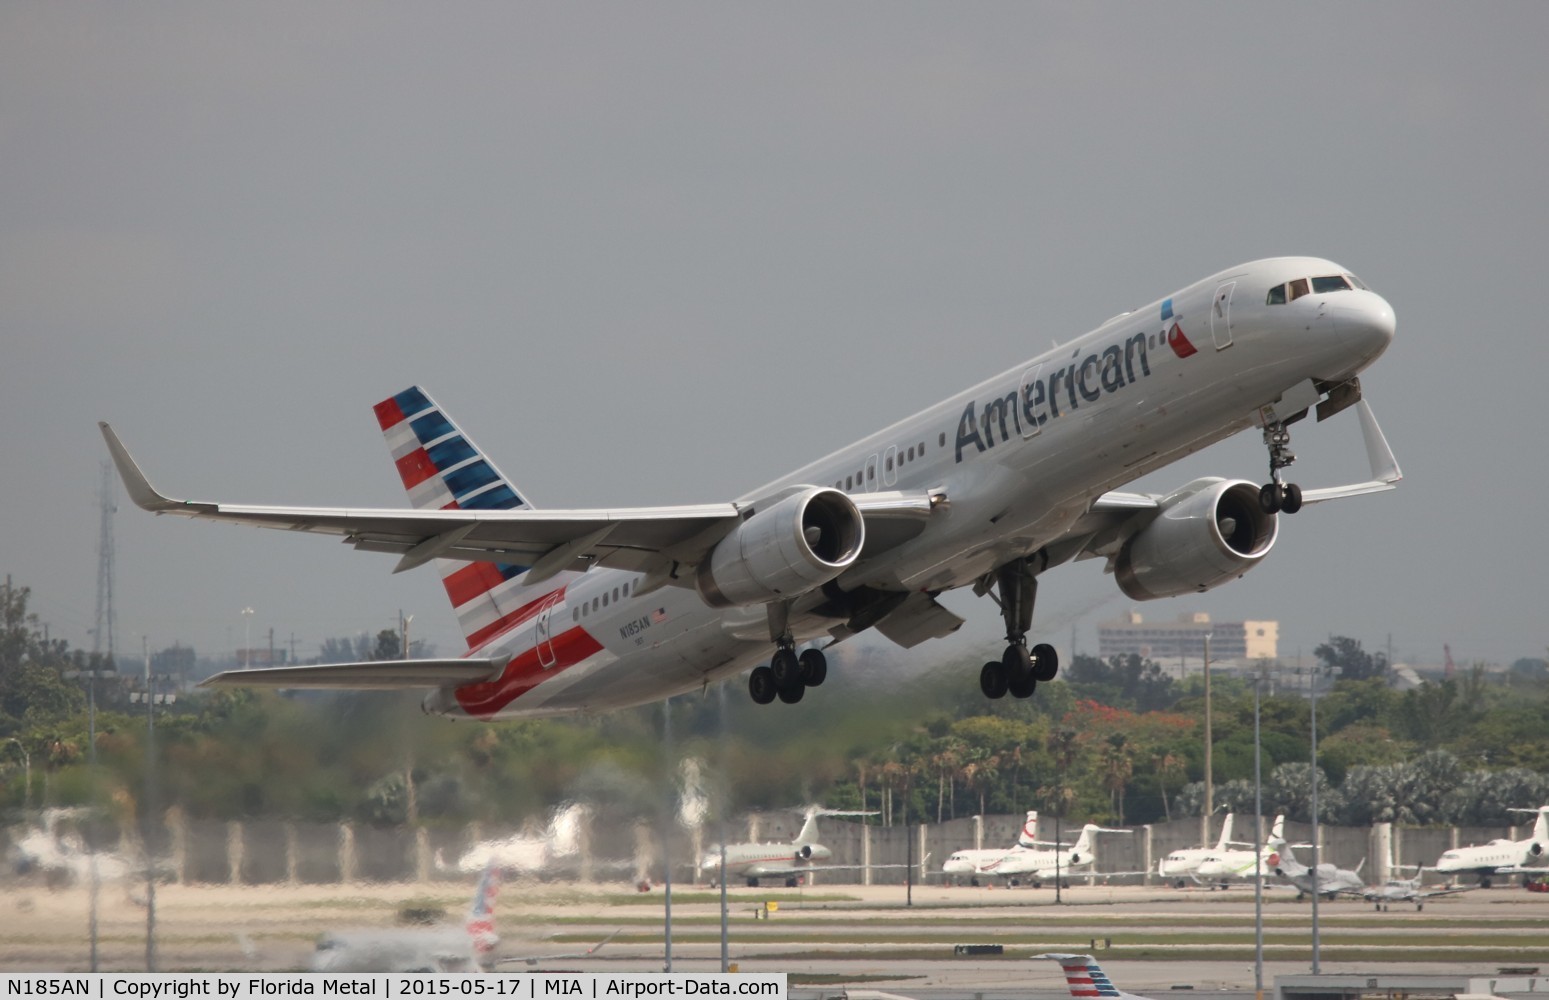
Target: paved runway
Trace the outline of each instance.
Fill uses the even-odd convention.
[[[917,886],[910,906],[903,887],[820,886],[801,890],[729,890],[730,959],[743,971],[787,972],[797,996],[836,991],[843,983],[925,997],[943,989],[954,996],[1064,998],[1058,966],[1028,959],[1039,951],[1093,951],[1123,989],[1154,995],[1184,986],[1216,992],[1251,992],[1254,983],[1252,891],[1073,886],[1057,905],[1052,890]],[[275,971],[305,967],[317,936],[326,930],[393,926],[400,909],[429,907],[460,918],[472,886],[442,881],[424,885],[250,887],[164,886],[157,891],[159,968]],[[1359,899],[1320,904],[1323,972],[1419,971],[1493,973],[1499,965],[1549,964],[1549,896],[1505,887],[1434,899],[1419,913],[1411,907],[1380,913]],[[597,972],[659,970],[664,966],[663,892],[636,893],[626,886],[515,882],[502,888],[496,915],[504,952],[572,951],[620,929],[619,937],[593,959],[563,961],[563,968]],[[86,891],[12,885],[0,891],[0,971],[79,971],[88,966]],[[700,886],[674,891],[673,971],[717,971],[721,966],[719,894]],[[106,885],[99,901],[99,950],[104,971],[144,969],[146,912],[141,891]],[[1311,906],[1278,888],[1265,894],[1266,986],[1275,975],[1310,972]],[[954,944],[999,943],[1004,957],[953,957]],[[762,903],[778,903],[766,920]]]

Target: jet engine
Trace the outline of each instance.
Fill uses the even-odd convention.
[[[1160,513],[1122,545],[1113,569],[1120,588],[1131,600],[1147,600],[1205,591],[1245,574],[1269,552],[1279,531],[1276,516],[1264,513],[1258,503],[1259,486],[1250,482],[1210,478],[1198,480],[1160,501]]]
[[[836,578],[856,560],[864,543],[864,519],[847,495],[831,488],[812,487],[791,495],[749,517],[715,546],[710,555],[699,564],[695,583],[700,596],[712,607],[727,607],[763,603],[799,595]]]

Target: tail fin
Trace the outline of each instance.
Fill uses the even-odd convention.
[[[1118,989],[1092,956],[1060,953],[1045,953],[1033,957],[1050,959],[1059,963],[1064,972],[1071,995],[1079,1000],[1101,997],[1138,1000],[1144,1000]]]
[[[1276,816],[1272,826],[1270,837],[1271,840],[1284,840],[1284,824],[1285,816],[1282,814]]]
[[[804,824],[793,842],[793,846],[800,847],[816,844],[818,835],[817,826],[817,817],[823,813],[821,809],[814,807],[806,811]]]
[[[1034,809],[1027,812],[1025,821],[1018,839],[1019,846],[1032,848],[1037,845],[1036,839],[1038,819],[1038,813]]]
[[[1216,851],[1221,852],[1228,850],[1233,830],[1234,814],[1230,812],[1225,814],[1219,839],[1216,847]]]
[[[467,918],[466,928],[475,951],[482,954],[493,951],[499,940],[494,924],[494,902],[498,893],[500,877],[499,868],[492,860],[482,872]]]
[[[415,385],[375,405],[374,411],[410,501],[415,509],[513,510],[531,507],[495,465],[422,389]],[[529,567],[520,565],[435,559],[470,649],[476,648],[511,624],[511,618],[539,597],[554,590],[557,582],[545,580],[543,587],[523,587],[519,579]]]

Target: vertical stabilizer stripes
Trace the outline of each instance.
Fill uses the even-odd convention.
[[[411,387],[375,405],[374,411],[411,504],[420,510],[515,510],[530,506],[482,451],[420,387]],[[564,581],[550,582],[546,588],[524,587],[518,581],[528,566],[506,563],[437,560],[445,586],[471,650],[492,641],[531,618],[540,601]]]

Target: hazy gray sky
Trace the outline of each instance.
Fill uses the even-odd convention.
[[[1279,618],[1285,655],[1341,633],[1421,662],[1545,655],[1544,398],[1549,132],[1549,4],[752,4],[12,3],[0,5],[0,344],[2,571],[34,589],[34,607],[55,633],[89,649],[96,588],[100,419],[111,420],[159,487],[177,496],[250,502],[400,506],[404,500],[369,406],[410,384],[423,383],[539,504],[612,506],[725,500],[1152,298],[1248,258],[1306,253],[1340,260],[1391,300],[1400,319],[1396,343],[1363,382],[1407,476],[1400,491],[1321,506],[1285,520],[1275,553],[1247,578],[1204,596],[1143,605],[1147,617]],[[309,656],[327,636],[391,626],[402,607],[445,654],[462,647],[433,569],[391,576],[392,561],[323,539],[150,517],[124,503],[116,521],[118,647],[190,643],[206,654],[242,644],[247,605],[257,645],[270,627]],[[1039,630],[1061,646],[1129,606],[1098,563],[1051,572],[1040,593]],[[1296,481],[1314,487],[1366,476],[1356,423],[1350,415],[1295,434]],[[1202,473],[1263,478],[1262,443],[1244,435],[1145,482],[1164,490]],[[954,595],[967,639],[997,650],[1000,626],[987,601]]]

